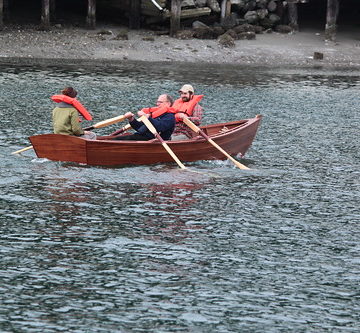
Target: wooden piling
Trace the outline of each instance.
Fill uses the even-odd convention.
[[[223,23],[226,17],[230,16],[231,12],[231,0],[222,0],[221,5],[221,14],[220,19],[222,24]]]
[[[48,30],[50,27],[50,0],[42,0],[42,5],[41,24],[41,28],[45,30]]]
[[[88,28],[93,29],[96,27],[96,0],[88,0],[88,7],[86,21]]]
[[[296,31],[300,30],[299,29],[298,22],[298,12],[297,3],[294,3],[288,2],[288,14],[289,24],[292,29]]]
[[[171,8],[170,27],[170,36],[173,37],[174,37],[176,33],[180,30],[180,26],[181,8],[181,0],[171,0]]]
[[[130,3],[129,25],[129,28],[132,29],[140,29],[141,23],[141,0],[131,0]]]
[[[50,21],[51,21],[55,22],[56,18],[56,0],[50,0]]]
[[[336,36],[337,24],[336,26],[339,9],[339,0],[328,0],[327,3],[327,13],[326,17],[325,36],[325,40],[335,41],[336,40]]]
[[[3,0],[0,0],[0,30],[4,29],[3,28],[3,15],[4,9],[3,11],[4,5],[4,4]]]

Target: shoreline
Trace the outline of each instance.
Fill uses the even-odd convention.
[[[338,33],[337,42],[326,42],[322,32],[315,29],[311,29],[291,34],[270,33],[258,34],[255,40],[237,40],[234,48],[225,48],[220,45],[217,40],[181,39],[172,38],[167,35],[157,35],[155,31],[141,30],[128,30],[128,40],[115,39],[121,27],[106,26],[95,30],[87,30],[79,28],[61,28],[48,31],[41,31],[34,29],[6,29],[0,32],[0,65],[33,66],[79,66],[86,67],[111,68],[122,66],[127,63],[143,63],[176,64],[185,64],[213,66],[221,65],[228,66],[249,67],[253,66],[266,68],[287,67],[341,69],[360,68],[360,40],[355,32],[348,32]],[[314,52],[322,53],[324,58],[320,60],[314,60]]]

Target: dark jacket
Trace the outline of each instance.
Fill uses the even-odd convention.
[[[164,140],[168,140],[170,139],[175,127],[175,115],[172,113],[166,113],[154,119],[150,117],[149,120],[153,125],[157,131]],[[138,121],[136,119],[132,121],[131,120],[130,124],[138,133],[150,139],[154,139],[154,136],[147,128],[143,123]]]

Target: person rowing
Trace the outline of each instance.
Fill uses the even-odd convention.
[[[156,107],[144,108],[137,113],[139,117],[143,116],[147,117],[152,124],[160,135],[163,140],[170,140],[170,139],[175,127],[175,117],[174,110],[172,106],[173,101],[170,95],[163,94],[158,97],[156,104]],[[113,139],[116,140],[125,140],[148,141],[154,139],[155,137],[145,125],[141,122],[135,119],[135,115],[131,112],[127,112],[125,116],[128,120],[130,125],[136,132],[132,134],[118,136]]]

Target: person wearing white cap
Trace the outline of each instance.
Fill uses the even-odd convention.
[[[193,137],[193,131],[182,121],[184,117],[188,117],[195,125],[200,125],[202,118],[203,113],[203,109],[198,103],[203,97],[203,95],[195,95],[193,86],[189,84],[185,84],[179,91],[180,96],[181,97],[174,102],[173,107],[175,110],[176,127],[171,138],[173,140],[185,140]]]

